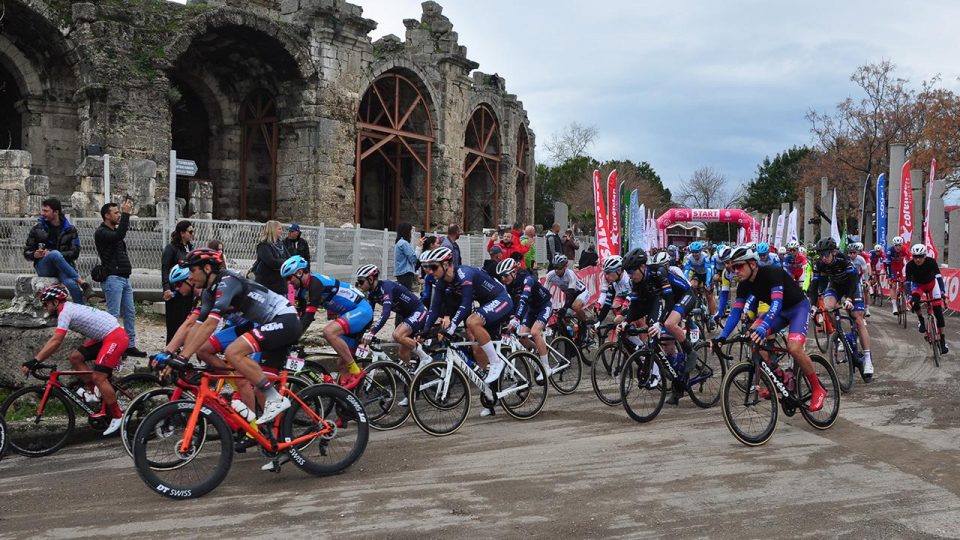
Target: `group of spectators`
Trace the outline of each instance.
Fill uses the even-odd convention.
[[[487,242],[486,249],[490,257],[483,265],[484,270],[493,275],[497,264],[507,258],[512,258],[518,262],[522,268],[537,276],[539,272],[536,262],[536,229],[532,224],[522,228],[520,224],[516,224],[511,228],[493,233]],[[581,247],[570,228],[560,236],[560,224],[554,223],[544,236],[546,249],[546,271],[552,270],[555,266],[556,255],[564,255],[569,260],[575,260],[577,251]],[[581,254],[578,267],[585,268],[597,264],[599,258],[592,243]]]

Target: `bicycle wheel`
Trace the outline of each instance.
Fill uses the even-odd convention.
[[[326,476],[342,472],[359,459],[365,451],[369,437],[369,425],[367,413],[361,403],[355,395],[341,387],[329,384],[309,386],[299,393],[289,409],[284,413],[281,430],[284,442],[289,442],[306,435],[317,435],[312,439],[287,449],[295,466],[315,476]],[[311,426],[304,430],[305,425]]]
[[[585,366],[589,367],[593,364],[593,359],[603,339],[590,324],[585,328],[581,328],[582,339],[582,343],[578,348],[580,355],[581,361]],[[586,324],[581,322],[581,325]]]
[[[844,392],[849,392],[854,384],[856,367],[856,362],[851,354],[843,336],[838,333],[834,333],[831,337],[829,347],[829,358],[839,379],[839,387]]]
[[[619,385],[622,405],[630,418],[641,423],[649,422],[657,416],[662,408],[666,395],[666,378],[667,372],[659,358],[653,357],[649,351],[644,350],[633,353],[629,358],[620,374]]]
[[[548,355],[552,369],[567,364],[564,369],[553,372],[549,378],[551,384],[560,394],[571,394],[576,390],[582,380],[582,373],[581,354],[573,341],[566,337],[557,337],[550,344]]]
[[[927,338],[930,343],[933,352],[933,356],[936,367],[940,368],[940,359],[941,353],[939,341],[940,341],[939,334],[939,330],[936,326],[935,318],[928,312],[926,326],[927,324]]]
[[[142,393],[135,398],[124,410],[120,428],[121,438],[124,448],[130,457],[133,458],[133,443],[136,432],[142,422],[148,414],[161,405],[169,402],[174,390],[170,388],[155,388]]]
[[[39,408],[46,388],[38,385],[19,389],[11,394],[0,406],[0,415],[6,420],[10,447],[19,454],[29,457],[39,457],[52,454],[63,447],[75,429],[75,415],[72,404],[59,388],[52,388],[41,412]]]
[[[617,406],[621,401],[619,382],[620,375],[628,357],[618,343],[605,343],[598,351],[591,369],[591,383],[596,394],[600,401],[609,406]]]
[[[197,404],[192,401],[174,401],[160,406],[149,414],[142,422],[134,437],[134,463],[138,474],[151,490],[165,497],[181,500],[200,497],[216,488],[225,478],[231,466],[234,451],[232,432],[223,418],[210,407],[200,407],[200,416],[192,432],[190,445],[186,452],[181,452],[181,444],[188,435],[187,427],[189,419]]]
[[[740,341],[724,345],[725,353],[730,359],[726,360],[723,373],[728,373],[733,366],[743,362],[749,362],[752,355],[752,347],[749,342]],[[745,393],[747,390],[746,386],[739,389]]]
[[[814,317],[813,324],[812,323],[815,340],[818,348],[821,352],[826,353],[828,350],[830,340],[823,321],[825,315],[821,313],[817,313]]]
[[[0,460],[2,460],[4,454],[6,453],[8,441],[7,436],[7,427],[4,418],[0,415]]]
[[[366,411],[370,427],[379,430],[389,430],[397,428],[405,422],[409,416],[409,406],[399,404],[408,397],[410,376],[406,370],[396,363],[389,361],[381,361],[373,363],[366,368],[364,378],[355,388],[354,392]]]
[[[522,420],[534,417],[543,409],[547,395],[547,385],[543,382],[544,372],[539,359],[531,353],[524,351],[519,351],[510,355],[506,360],[506,364],[499,378],[499,394],[505,394],[498,400],[504,410],[513,417]]]
[[[733,436],[745,446],[758,446],[767,442],[772,436],[776,427],[779,413],[777,391],[769,377],[755,366],[753,362],[746,362],[735,365],[728,371],[722,384],[721,399],[721,407],[725,423]]]
[[[717,404],[720,397],[721,385],[723,377],[726,372],[726,366],[717,355],[711,354],[709,342],[702,342],[694,345],[694,349],[698,351],[699,360],[696,369],[689,377],[687,385],[687,392],[691,399],[698,407],[709,408]]]
[[[823,408],[815,412],[809,411],[808,407],[811,391],[807,378],[801,375],[795,378],[798,382],[797,390],[800,400],[804,405],[800,407],[800,411],[804,418],[811,426],[821,430],[831,427],[837,419],[840,406],[841,395],[838,385],[837,374],[831,364],[820,355],[814,354],[811,359],[818,378],[822,386],[827,392]]]
[[[907,326],[908,312],[907,312],[905,296],[902,290],[898,295],[897,299],[898,307],[898,311],[899,323],[901,327],[906,328]]]
[[[457,366],[448,367],[446,361],[433,361],[420,369],[411,382],[409,399],[410,413],[423,431],[434,436],[445,436],[454,433],[464,424],[471,405],[471,394],[466,377]]]

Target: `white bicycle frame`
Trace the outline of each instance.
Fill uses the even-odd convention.
[[[571,366],[571,362],[552,346],[550,342],[546,342],[549,357],[551,352],[555,354],[555,358],[559,358],[557,367],[553,368],[549,368],[548,376],[561,372],[567,369]],[[510,333],[502,336],[501,344],[506,346],[512,353],[520,351],[534,352],[522,345],[520,340],[520,336]],[[532,337],[530,334],[526,334],[522,337],[530,339]]]
[[[504,370],[519,383],[506,389],[501,389],[495,395],[492,390],[474,370],[470,368],[457,347],[473,346],[475,342],[467,341],[449,343],[445,353],[446,368],[443,379],[433,380],[416,389],[421,392],[435,388],[436,394],[439,401],[446,399],[450,386],[450,382],[453,371],[453,366],[457,366],[460,370],[481,392],[488,400],[493,401],[515,394],[530,387],[530,382],[515,368],[514,364],[502,355],[499,350],[500,342],[494,342],[498,358],[504,362]],[[419,371],[425,366],[421,365]]]

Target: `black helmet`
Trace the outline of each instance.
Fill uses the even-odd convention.
[[[825,237],[818,241],[815,248],[818,253],[821,253],[838,249],[838,245],[834,239],[830,237]]]
[[[648,258],[646,252],[641,248],[636,248],[627,253],[627,254],[623,259],[623,268],[628,272],[632,272],[638,269],[642,265],[647,264]]]

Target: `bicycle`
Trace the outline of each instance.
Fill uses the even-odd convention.
[[[611,330],[612,341],[606,342],[598,349],[597,354],[591,367],[591,384],[595,393],[602,403],[609,406],[615,406],[621,403],[619,384],[620,376],[628,358],[637,350],[637,345],[628,340],[627,336],[639,336],[639,330],[632,325],[627,328],[626,332],[619,332],[615,330],[616,324],[610,324],[599,327],[603,330]]]
[[[829,311],[823,310],[817,310],[830,318],[835,329],[830,338],[829,349],[829,357],[838,375],[841,390],[849,393],[854,383],[855,369],[862,371],[863,367],[863,354],[858,350],[860,335],[853,316],[849,312],[843,313],[839,306]],[[843,328],[843,321],[850,323],[851,331],[845,332]]]
[[[592,363],[591,351],[595,349],[603,339],[588,323],[585,329],[571,308],[560,310],[552,314],[544,330],[544,337],[556,339],[563,338],[572,345],[579,358],[580,363],[589,367]],[[584,334],[581,339],[580,333]],[[562,346],[567,347],[568,343]],[[564,392],[558,388],[558,391]]]
[[[552,340],[546,342],[549,366],[548,373],[550,383],[558,392],[565,395],[573,393],[580,384],[582,377],[581,353],[572,340],[565,336],[554,336]],[[526,347],[521,343],[520,339],[533,339],[531,334],[516,335],[505,331],[501,338],[501,349],[510,352],[526,351],[537,356],[533,350]]]
[[[881,280],[877,272],[873,272],[868,280],[869,294],[871,300],[871,304],[882,308],[884,297]]]
[[[713,367],[707,363],[714,357],[703,350],[709,347],[709,342],[703,341],[693,346],[701,352],[695,371],[689,375],[685,371],[685,357],[682,351],[678,350],[671,356],[662,349],[659,339],[650,339],[646,346],[633,353],[621,373],[619,386],[621,401],[626,412],[634,420],[643,424],[656,418],[662,408],[667,392],[667,381],[671,386],[680,384],[698,407],[709,408],[715,405],[720,397],[720,382],[726,370],[725,365],[719,361]],[[654,364],[659,374],[659,381],[653,375]],[[647,328],[642,328],[639,333],[646,334]]]
[[[520,420],[531,419],[542,410],[547,394],[547,382],[536,382],[539,376],[543,381],[544,371],[537,357],[526,351],[515,352],[504,358],[498,347],[497,353],[504,365],[498,381],[488,385],[480,374],[473,369],[470,349],[474,342],[468,341],[451,342],[443,338],[442,342],[430,340],[423,345],[431,356],[442,354],[443,358],[419,367],[410,385],[410,394],[408,400],[413,418],[423,431],[434,436],[445,436],[456,432],[465,422],[471,406],[471,392],[469,382],[479,390],[481,405],[492,409],[498,402],[508,414]]]
[[[892,280],[892,285],[896,290],[896,304],[898,311],[897,315],[898,319],[898,324],[905,329],[907,326],[907,313],[908,315],[906,300],[906,295],[904,289],[904,282],[902,276],[897,276]]]
[[[840,393],[836,374],[832,366],[820,355],[814,354],[810,357],[821,384],[828,393],[822,409],[814,412],[809,410],[809,401],[812,391],[806,377],[792,364],[781,367],[776,355],[783,355],[792,361],[784,348],[756,345],[749,337],[743,336],[733,340],[751,342],[753,352],[749,361],[738,363],[728,370],[722,383],[721,394],[721,407],[725,423],[733,436],[745,446],[758,446],[764,444],[773,436],[779,417],[779,406],[788,417],[793,416],[798,409],[809,424],[820,431],[832,426],[838,416],[840,404]],[[769,362],[763,359],[760,350],[772,353],[773,357]],[[717,353],[723,355],[722,351],[716,349]]]
[[[107,414],[106,405],[101,402],[98,409],[94,408],[74,391],[78,386],[66,385],[58,379],[63,376],[91,375],[95,372],[86,370],[72,371],[59,371],[54,364],[39,364],[30,371],[30,376],[47,383],[43,386],[39,385],[25,387],[15,391],[0,405],[0,414],[7,422],[9,444],[16,453],[29,457],[39,457],[53,454],[64,446],[76,428],[76,417],[75,408],[79,408],[87,417],[89,425],[97,431],[105,430],[111,419]],[[161,385],[158,378],[150,374],[135,373],[123,377],[115,382],[110,377],[119,405],[123,410],[141,391]]]
[[[210,383],[216,381],[243,378],[238,375],[222,375],[172,359],[167,365],[179,372],[192,371],[200,374],[196,399],[192,401],[172,401],[155,409],[143,420],[134,437],[134,462],[138,474],[150,489],[165,497],[181,500],[200,497],[216,488],[225,478],[230,468],[234,452],[234,433],[241,432],[252,439],[270,458],[286,451],[297,467],[314,476],[325,476],[342,472],[360,458],[367,445],[369,430],[365,411],[356,396],[339,386],[324,384],[312,385],[295,394],[286,386],[287,374],[267,375],[268,379],[279,382],[280,393],[291,400],[291,407],[271,422],[253,427]]]
[[[937,326],[936,320],[933,309],[934,300],[926,299],[920,303],[926,305],[927,309],[925,326],[926,325],[925,339],[930,344],[933,351],[933,356],[936,367],[940,367],[940,360],[942,353],[940,346],[941,336],[940,330]]]

